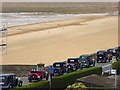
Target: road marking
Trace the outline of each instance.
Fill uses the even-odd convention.
[[[112,65],[110,64],[106,65],[101,67],[104,68]]]

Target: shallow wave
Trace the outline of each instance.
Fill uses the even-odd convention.
[[[28,12],[30,13],[26,12],[25,12],[23,13],[0,13],[0,14],[2,17],[0,21],[2,21],[2,24],[7,26],[8,27],[20,25],[32,24],[33,23],[45,22],[59,20],[67,19],[75,17],[86,16],[98,16],[103,15],[101,16],[105,15],[108,15],[108,13],[104,13],[90,14],[60,14],[54,13],[48,14],[50,13],[45,14],[47,13],[36,12],[32,13],[34,12]]]

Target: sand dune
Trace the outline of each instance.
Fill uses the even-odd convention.
[[[27,33],[22,34],[8,37],[8,46],[7,55],[4,55],[3,58],[3,64],[31,64],[44,63],[47,65],[49,65],[56,61],[63,61],[67,59],[69,57],[79,57],[80,54],[89,53],[95,53],[97,50],[111,48],[109,47],[114,47],[118,45],[118,38],[117,19],[118,21],[117,16],[109,16],[107,17],[101,18],[80,23],[75,21],[80,19],[76,19],[69,25],[63,25],[59,27],[47,29],[47,30],[40,31]],[[58,22],[62,24],[64,22],[62,21]],[[32,26],[28,26],[26,27],[32,28]],[[70,20],[66,20],[67,23]],[[74,21],[75,23],[75,24],[73,23]]]

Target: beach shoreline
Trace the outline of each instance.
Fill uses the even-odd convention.
[[[23,25],[15,26],[8,27],[8,36],[18,35],[21,34],[33,32],[46,30],[54,28],[62,27],[63,26],[67,26],[74,25],[79,23],[83,23],[84,22],[93,20],[101,18],[107,17],[109,16],[103,16],[105,15],[101,16],[85,16],[75,17],[68,19],[58,20],[45,22],[35,23]],[[32,28],[29,28],[30,27]]]

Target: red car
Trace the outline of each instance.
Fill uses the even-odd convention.
[[[32,82],[32,80],[37,80],[38,81],[44,79],[48,80],[48,73],[45,72],[47,71],[30,71],[29,74],[28,78],[29,82]]]

